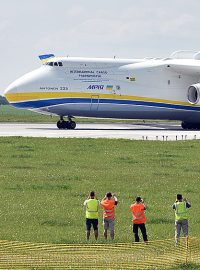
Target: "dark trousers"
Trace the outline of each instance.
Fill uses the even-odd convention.
[[[141,223],[143,224],[133,224],[133,233],[135,238],[135,242],[139,242],[140,238],[139,240],[138,229],[139,228],[140,228],[143,238],[144,241],[148,241],[146,231],[145,223]]]

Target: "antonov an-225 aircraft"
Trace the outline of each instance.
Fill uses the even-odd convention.
[[[58,129],[73,129],[77,126],[73,120],[74,116],[85,117],[114,118],[123,119],[157,119],[182,120],[182,129],[200,129],[200,52],[180,51],[174,53],[168,58],[121,59],[56,57],[52,54],[39,56],[43,63],[41,67],[31,72],[26,74],[15,81],[7,88],[4,94],[9,103],[14,106],[20,108],[24,108],[41,113],[58,115],[60,119],[57,123]],[[66,116],[68,120],[64,120]]]

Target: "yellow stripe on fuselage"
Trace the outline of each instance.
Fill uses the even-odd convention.
[[[94,95],[90,93],[72,92],[30,92],[28,93],[15,93],[5,94],[6,99],[11,102],[19,102],[37,100],[47,99],[64,98],[72,98],[72,97],[76,98],[80,97],[91,98],[91,95]],[[94,93],[95,95],[97,94],[95,93]]]
[[[73,92],[31,92],[25,93],[11,93],[5,94],[6,99],[10,102],[13,103],[15,102],[32,101],[47,99],[72,98],[91,98],[92,95],[98,95],[99,97],[100,98],[105,99],[126,100],[143,101],[161,103],[180,105],[191,106],[191,104],[187,102],[169,100],[165,99],[136,96],[123,95],[113,94],[107,94],[93,93]]]

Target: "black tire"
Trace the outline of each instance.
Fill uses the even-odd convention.
[[[67,129],[68,127],[68,122],[63,120],[64,121],[58,121],[57,123],[57,127],[60,129]]]
[[[76,127],[76,122],[72,121],[68,121],[67,124],[67,129],[75,129]]]
[[[64,129],[68,129],[68,121],[62,121],[63,130]]]
[[[71,129],[75,129],[76,127],[76,122],[75,121],[71,121],[70,123]]]
[[[200,124],[199,123],[195,125],[195,129],[198,130],[200,130]]]
[[[185,122],[183,121],[181,125],[183,129],[188,130],[200,130],[200,124],[199,123],[195,123]]]
[[[58,121],[57,124],[58,129],[62,129],[62,121]]]
[[[182,122],[181,125],[184,130],[187,130],[188,128],[188,126],[186,122]]]

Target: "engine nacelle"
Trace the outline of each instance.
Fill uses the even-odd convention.
[[[194,84],[190,86],[189,85],[188,92],[188,99],[189,103],[193,104],[194,105],[200,105],[200,83],[196,84]]]

